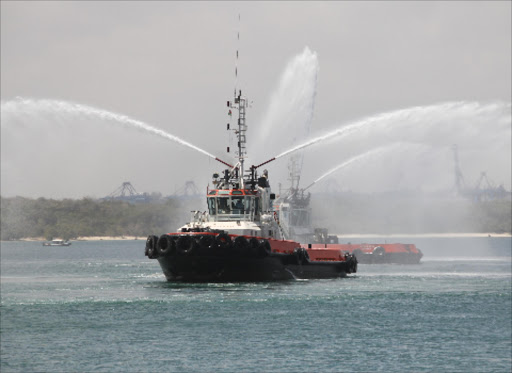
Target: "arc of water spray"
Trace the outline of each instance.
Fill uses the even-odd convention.
[[[476,102],[448,102],[442,104],[426,106],[420,106],[384,113],[354,122],[336,130],[303,143],[281,153],[273,158],[276,159],[280,158],[321,142],[325,140],[330,140],[336,137],[342,136],[346,136],[363,128],[369,125],[375,125],[381,123],[387,123],[391,121],[398,121],[404,119],[411,121],[409,122],[417,121],[421,115],[432,114],[436,112],[448,112],[453,109],[457,109],[462,112],[472,110],[472,114],[475,115],[479,112],[492,111],[500,112],[506,109],[510,110],[510,104],[497,103],[483,104]]]
[[[308,189],[321,180],[342,168],[346,167],[353,163],[358,161],[372,156],[379,155],[383,153],[391,151],[402,145],[398,143],[393,144],[377,148],[356,156],[351,158],[328,171],[322,175],[305,188],[304,187],[304,191]]]
[[[132,126],[136,128],[141,129],[153,134],[175,142],[190,148],[226,165],[232,167],[232,166],[206,151],[180,138],[148,124],[121,114],[115,113],[85,105],[70,102],[53,100],[37,100],[18,98],[19,99],[2,102],[1,107],[2,116],[6,114],[12,114],[39,111],[49,111],[53,113],[62,113],[83,115],[90,116],[94,116],[104,120],[114,121],[126,125]]]

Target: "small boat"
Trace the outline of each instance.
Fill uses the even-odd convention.
[[[220,174],[213,174],[213,188],[207,191],[207,212],[195,211],[190,222],[181,227],[177,232],[149,236],[146,241],[145,254],[148,258],[158,260],[167,281],[200,282],[216,282],[273,281],[303,279],[338,278],[357,272],[357,261],[356,256],[332,246],[319,248],[301,244],[294,240],[287,239],[279,220],[278,214],[274,207],[275,194],[271,192],[267,169],[259,175],[258,168],[276,159],[274,158],[245,170],[247,128],[246,119],[247,98],[235,92],[234,102],[227,102],[230,118],[233,111],[238,111],[237,127],[235,131],[238,141],[237,163],[233,166],[217,158],[215,159],[229,167]]]
[[[72,243],[67,240],[55,239],[54,240],[46,242],[43,243],[43,246],[70,246],[71,244]]]

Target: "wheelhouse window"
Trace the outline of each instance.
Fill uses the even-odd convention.
[[[216,202],[216,198],[210,197],[207,198],[209,213],[211,215],[216,215],[217,213]]]
[[[291,213],[291,225],[303,227],[308,226],[309,222],[309,215],[307,211],[301,210],[292,210]]]
[[[215,199],[217,199],[218,209],[218,213],[221,214],[229,214],[231,213],[230,202],[230,198],[228,197],[219,197]]]
[[[218,215],[243,215],[248,217],[254,210],[258,208],[257,199],[252,196],[236,195],[218,195],[214,197],[207,197],[209,213],[211,216]]]
[[[232,210],[233,214],[243,214],[246,212],[244,211],[249,211],[249,198],[243,197],[233,197],[231,198],[231,202]]]

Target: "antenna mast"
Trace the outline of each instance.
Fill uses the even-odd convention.
[[[238,176],[241,188],[244,188],[244,183],[243,178],[245,170],[244,169],[244,161],[246,153],[246,133],[247,129],[246,120],[246,109],[248,105],[247,98],[243,97],[240,89],[237,96],[238,59],[239,57],[239,52],[237,48],[236,53],[235,72],[234,102],[227,102],[229,109],[238,109],[238,129],[232,129],[234,130],[238,140],[237,145],[238,149],[239,171]],[[237,35],[238,44],[240,39],[240,33],[238,30]],[[239,27],[240,25],[240,13],[239,15]],[[229,110],[229,114],[231,117],[231,110]],[[230,128],[229,123],[228,125],[228,131]]]
[[[238,50],[240,42],[240,15],[239,13],[238,21],[237,42],[237,46],[235,62],[235,73],[234,92],[234,97],[236,97],[237,91],[237,77],[238,73],[237,72],[238,68],[238,64],[239,52]]]

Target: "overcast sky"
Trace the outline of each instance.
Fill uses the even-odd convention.
[[[471,131],[460,139],[461,128],[439,120],[437,134],[444,145],[425,157],[425,149],[440,143],[434,139],[422,142],[419,132],[396,138],[401,141],[415,137],[416,150],[412,151],[421,164],[400,165],[397,159],[380,164],[374,159],[336,176],[344,190],[372,190],[363,186],[380,184],[385,190],[393,187],[418,189],[443,173],[441,182],[432,189],[454,185],[451,144],[458,143],[462,171],[469,186],[474,184],[483,170],[494,183],[510,188],[510,108],[511,94],[511,1],[280,2],[174,2],[100,1],[88,2],[1,1],[1,95],[2,103],[1,194],[7,196],[67,198],[100,197],[110,194],[125,181],[130,181],[139,192],[159,192],[168,196],[192,179],[203,192],[213,172],[222,170],[222,166],[205,155],[177,143],[99,118],[37,112],[37,100],[28,113],[20,106],[7,113],[5,105],[19,98],[70,102],[125,115],[173,134],[229,162],[231,155],[225,153],[228,138],[226,100],[233,98],[235,51],[239,50],[238,85],[253,103],[248,112],[249,139],[266,118],[288,65],[308,48],[314,58],[308,62],[316,70],[314,91],[304,93],[314,101],[310,133],[311,138],[375,115],[418,106],[433,106],[448,102],[502,103],[503,114],[492,113],[479,122],[468,113],[452,122],[466,121]],[[303,184],[308,184],[333,167],[380,144],[374,132],[368,132],[368,143],[362,135],[305,150]],[[271,128],[269,137],[255,146],[265,150],[262,162],[286,150]],[[286,183],[285,158],[268,165],[271,181]],[[393,177],[382,183],[367,178],[376,168]],[[441,171],[434,167],[422,174],[417,171],[434,163],[447,167]],[[410,119],[418,127],[430,125],[417,118]],[[389,122],[387,135],[399,131]],[[297,79],[313,79],[299,71]],[[279,133],[279,123],[274,123],[275,133]],[[396,174],[403,180],[396,186]]]

